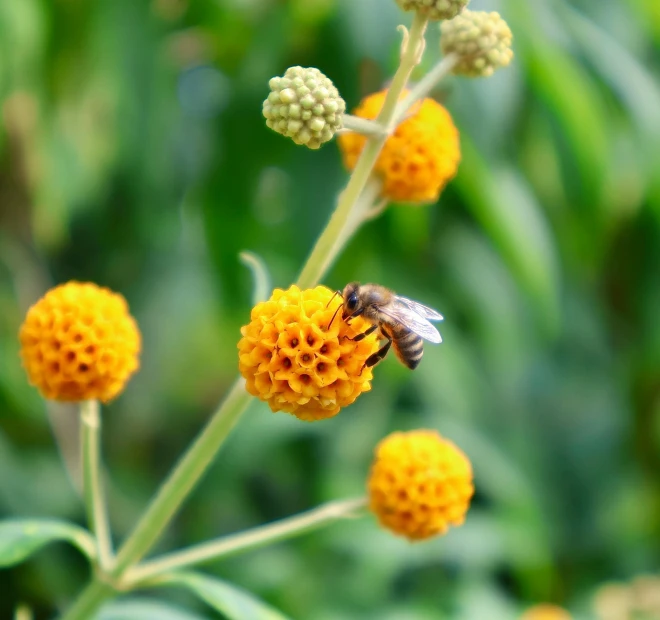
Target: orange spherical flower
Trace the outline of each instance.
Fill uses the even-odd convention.
[[[125,299],[119,294],[93,284],[72,281],[49,290],[29,311],[20,329],[21,355],[30,383],[36,386],[45,398],[63,401],[77,401],[96,399],[107,402],[119,394],[132,374],[138,369],[141,338],[135,321],[130,314]]]
[[[291,413],[300,419],[309,421],[327,418],[336,415],[342,407],[349,405],[362,393],[371,389],[372,369],[364,366],[368,357],[379,349],[375,333],[358,342],[350,340],[368,328],[369,324],[360,317],[356,318],[348,325],[341,319],[341,311],[332,319],[335,312],[343,300],[339,297],[330,305],[334,293],[324,286],[301,291],[295,284],[287,290],[276,289],[269,300],[258,304],[252,309],[250,324],[241,328],[242,337],[238,344],[239,352],[239,369],[245,379],[247,391],[268,403],[273,412],[282,411]]]
[[[521,616],[520,620],[571,620],[570,614],[565,610],[555,605],[549,604],[540,604],[530,608]]]
[[[381,177],[383,185],[382,196],[393,201],[417,204],[435,202],[448,181],[455,176],[461,156],[458,132],[448,111],[433,99],[427,98],[414,105],[408,116],[387,139],[374,168],[374,173]],[[351,171],[354,167],[366,141],[366,137],[356,133],[347,133],[337,137],[345,165]],[[383,105],[387,91],[381,91],[365,98],[354,112],[355,115],[367,119],[375,119]]]
[[[411,540],[419,540],[445,533],[450,525],[462,525],[474,490],[471,464],[465,455],[452,443],[435,431],[429,430],[418,430],[404,433],[396,432],[387,437],[377,446],[368,484],[370,507],[384,527]]]

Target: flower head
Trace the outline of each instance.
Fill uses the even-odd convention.
[[[519,620],[571,620],[571,617],[569,613],[560,607],[550,604],[539,604],[528,609]]]
[[[461,12],[467,4],[469,0],[397,0],[397,3],[403,11],[416,11],[431,20],[451,20]]]
[[[118,294],[94,284],[71,281],[50,290],[30,309],[20,329],[21,355],[30,382],[37,387],[45,398],[64,401],[76,401],[95,399],[107,402],[119,394],[132,374],[138,369],[141,340],[140,333],[124,298]]]
[[[497,12],[471,11],[467,10],[451,21],[443,22],[440,27],[441,33],[441,48],[444,55],[455,54],[459,56],[459,60],[454,69],[454,73],[472,77],[491,76],[497,68],[508,66],[514,56],[511,48],[513,35],[509,27]]]
[[[374,173],[380,177],[383,184],[382,195],[390,200],[412,204],[428,203],[436,201],[445,185],[456,173],[460,159],[459,134],[447,110],[433,99],[427,98],[414,106],[408,118],[400,123],[392,135],[388,137],[376,163]],[[365,136],[355,133],[339,135],[338,140],[345,166],[350,170],[354,168],[366,141]],[[365,98],[354,112],[357,116],[367,119],[375,119],[383,106],[387,91],[381,91]]]
[[[358,316],[348,325],[342,320],[340,312],[333,318],[341,298],[330,304],[334,293],[324,286],[303,290],[293,285],[287,290],[276,289],[269,300],[258,304],[252,310],[250,323],[241,328],[242,337],[238,344],[240,372],[246,380],[246,388],[253,395],[268,403],[272,411],[286,411],[301,419],[310,421],[327,418],[337,414],[341,408],[350,404],[363,392],[371,389],[372,369],[364,366],[367,358],[379,349],[375,333],[357,342],[350,339],[366,330],[370,324]]]
[[[304,145],[312,149],[317,149],[324,143],[330,140],[342,125],[345,103],[330,79],[317,69],[297,66],[288,69],[283,77],[272,78],[269,83],[271,91],[268,97],[263,103],[263,114],[267,121],[267,126],[281,134],[289,137],[297,144]]]
[[[462,525],[474,490],[471,465],[466,456],[452,443],[433,430],[418,430],[405,433],[397,432],[388,436],[377,446],[368,484],[370,507],[384,527],[411,540],[419,540],[445,533],[450,525]]]

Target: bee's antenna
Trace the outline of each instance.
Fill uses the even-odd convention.
[[[340,304],[336,309],[329,324],[327,329],[330,329],[331,326],[340,308],[341,309],[343,306],[343,304]]]
[[[342,296],[342,294],[339,290],[335,291],[333,295],[330,299],[328,303],[326,304],[326,308],[327,308],[337,295]]]

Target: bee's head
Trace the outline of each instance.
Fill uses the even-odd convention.
[[[353,282],[346,285],[343,291],[342,296],[344,300],[343,306],[342,317],[344,320],[353,315],[360,308],[359,287],[359,283]]]

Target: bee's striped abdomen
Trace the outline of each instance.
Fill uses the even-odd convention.
[[[402,363],[411,369],[415,369],[421,360],[423,355],[423,339],[419,336],[405,327],[399,325],[390,330],[396,355]]]

